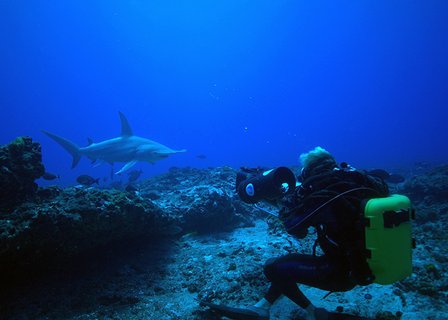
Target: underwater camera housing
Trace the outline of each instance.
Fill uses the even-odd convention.
[[[294,191],[296,184],[296,178],[293,172],[289,168],[283,167],[279,167],[274,169],[268,170],[263,172],[255,170],[251,170],[249,171],[242,168],[243,171],[237,174],[236,185],[237,192],[241,200],[247,203],[254,204],[264,200],[274,200]]]

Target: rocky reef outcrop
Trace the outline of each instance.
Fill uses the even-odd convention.
[[[142,183],[140,191],[142,197],[149,198],[172,216],[182,228],[189,232],[207,233],[211,232],[231,230],[239,226],[251,224],[250,218],[253,208],[240,201],[235,191],[235,181],[236,171],[228,166],[208,169],[182,168],[172,168],[165,174],[150,179]]]
[[[197,298],[235,305],[248,305],[259,299],[266,289],[267,283],[262,271],[264,262],[270,258],[289,253],[312,253],[315,235],[309,234],[307,238],[297,241],[285,233],[280,223],[274,219],[258,219],[259,210],[240,201],[234,189],[236,171],[228,167],[202,169],[188,168],[172,168],[166,173],[143,181],[127,191],[89,187],[71,187],[63,189],[56,187],[38,188],[33,181],[44,172],[40,157],[40,146],[27,138],[19,138],[10,145],[0,148],[0,173],[2,207],[0,213],[0,294],[9,283],[11,290],[0,297],[0,314],[11,319],[37,318],[68,319],[118,318],[135,319],[215,319],[199,309]],[[442,166],[393,186],[393,192],[408,195],[417,211],[417,219],[413,226],[413,235],[418,242],[413,254],[414,271],[411,277],[389,286],[374,285],[356,288],[348,293],[335,293],[324,301],[320,301],[323,294],[316,289],[306,287],[304,293],[313,300],[332,310],[343,305],[351,313],[369,315],[379,319],[402,319],[442,319],[446,312],[446,301],[448,297],[447,255],[448,241],[446,230],[448,226],[448,166]],[[272,310],[271,319],[284,319],[304,316],[299,309],[283,300]],[[34,274],[44,275],[45,282],[52,277],[47,272],[60,271],[59,276],[65,283],[57,281],[37,288],[33,281],[26,282],[27,288],[22,290],[15,279],[27,279]],[[76,277],[74,271],[80,264],[90,266],[97,271],[87,277]],[[126,258],[118,258],[116,243],[126,250]],[[104,262],[96,263],[104,251],[109,252]],[[132,247],[140,243],[148,244],[152,249]]]
[[[399,191],[404,194],[405,194],[412,200],[413,204],[418,210],[416,222],[419,224],[425,224],[425,228],[432,224],[434,224],[440,227],[441,224],[448,225],[448,165],[444,165],[442,166],[436,167],[426,173],[416,176],[414,176],[405,182]],[[441,228],[437,228],[437,230],[432,230],[431,235],[438,235],[443,238],[446,234],[445,230]]]
[[[447,253],[448,243],[448,164],[434,168],[426,173],[411,178],[402,185],[401,189],[401,193],[408,195],[412,201],[417,213],[413,232],[414,236],[417,241],[417,247],[414,253],[414,272],[412,276],[401,283],[397,285],[407,291],[417,292],[423,295],[447,300],[448,296],[448,257]]]
[[[0,274],[2,278],[43,270],[51,270],[56,269],[86,253],[92,252],[110,244],[137,239],[156,239],[181,235],[190,232],[199,233],[229,230],[239,226],[250,225],[251,208],[238,201],[233,191],[235,171],[226,167],[207,170],[173,168],[168,173],[143,182],[137,191],[124,191],[78,187],[60,189],[56,187],[42,188],[38,189],[33,180],[43,175],[44,168],[41,162],[40,146],[27,138],[18,138],[13,144],[1,148],[2,162],[5,173],[2,177],[2,195],[4,212],[0,216]]]
[[[403,186],[403,191],[411,197],[417,203],[426,205],[436,203],[448,202],[448,165],[444,165],[432,169],[432,170],[427,173],[410,178]]]
[[[66,260],[102,247],[117,241],[124,241],[139,237],[145,237],[156,236],[168,221],[167,215],[150,201],[117,191],[103,191],[94,189],[76,188],[70,188],[63,190],[56,188],[40,190],[32,202],[26,202],[17,207],[12,213],[2,216],[0,223],[0,275],[8,275],[33,272],[44,269],[51,270],[64,264]]]
[[[40,144],[33,142],[30,137],[19,137],[11,143],[4,146],[0,146],[0,214],[12,210],[14,206],[25,200],[28,197],[32,196],[37,189],[37,185],[34,181],[43,175],[45,170],[42,162],[41,149]]]

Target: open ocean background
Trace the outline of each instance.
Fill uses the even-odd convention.
[[[95,177],[108,177],[111,167],[106,164],[93,168],[85,157],[76,169],[71,170],[71,156],[39,130],[44,129],[84,146],[89,136],[97,142],[117,136],[120,131],[119,110],[127,116],[136,134],[154,140],[174,149],[187,149],[189,153],[174,155],[153,165],[141,163],[135,167],[144,171],[144,177],[165,172],[169,167],[250,166],[298,165],[298,154],[319,145],[334,153],[338,161],[346,161],[359,168],[411,168],[415,162],[448,163],[448,1],[249,1],[245,0],[199,1],[140,0],[66,1],[0,1],[1,48],[0,53],[0,143],[5,144],[24,134],[42,143],[43,159],[48,171],[62,176],[49,184],[73,185],[78,174],[89,174]],[[50,183],[40,180],[42,186]]]

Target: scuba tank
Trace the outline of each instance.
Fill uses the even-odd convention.
[[[412,235],[412,222],[415,218],[415,212],[408,197],[402,195],[394,194],[388,197],[372,199],[366,201],[364,206],[365,244],[367,262],[375,277],[374,282],[380,284],[391,284],[395,282],[400,281],[412,274],[412,250],[415,245]]]

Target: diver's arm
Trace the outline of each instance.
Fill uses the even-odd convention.
[[[300,214],[296,207],[293,208],[285,206],[279,211],[279,218],[283,224],[287,232],[291,235],[299,239],[302,239],[306,237],[308,233],[308,228],[312,225],[311,221],[306,221],[305,214]]]

